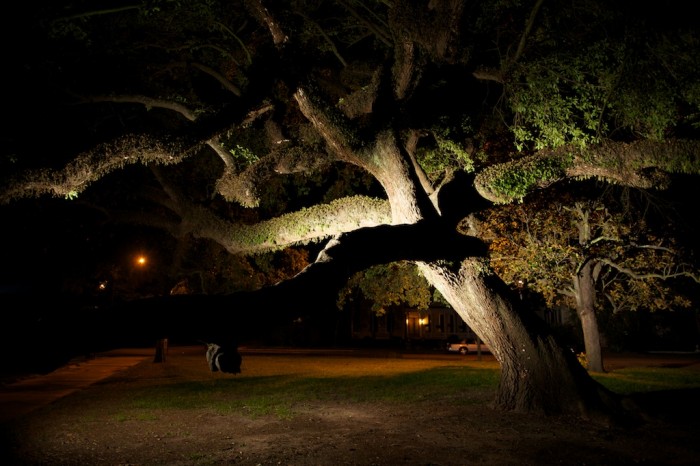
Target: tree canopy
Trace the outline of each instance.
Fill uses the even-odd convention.
[[[267,300],[313,282],[316,298],[335,296],[349,275],[370,266],[401,260],[415,261],[423,274],[493,350],[502,366],[502,381],[496,404],[506,409],[590,412],[609,402],[610,394],[595,385],[541,324],[520,309],[503,282],[490,271],[480,233],[470,226],[469,215],[491,204],[525,202],[530,193],[566,179],[599,179],[643,189],[667,187],[673,173],[697,175],[699,169],[700,45],[697,28],[681,4],[660,12],[625,1],[442,1],[304,0],[285,2],[152,0],[116,8],[87,2],[41,2],[7,30],[14,42],[27,45],[11,49],[10,83],[17,90],[8,105],[13,117],[4,127],[2,203],[49,195],[90,204],[104,212],[130,210],[123,218],[164,230],[174,237],[212,240],[232,254],[247,255],[329,240],[314,262],[293,278],[258,293],[216,301],[219,329],[236,326],[230,310],[235,303]]]

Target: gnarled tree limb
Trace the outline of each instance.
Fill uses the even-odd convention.
[[[566,178],[600,178],[623,185],[640,188],[663,188],[668,183],[665,173],[682,173],[695,174],[700,173],[700,141],[689,140],[650,141],[645,140],[628,143],[609,142],[595,146],[589,146],[584,149],[566,146],[553,150],[543,150],[531,156],[510,162],[489,167],[477,175],[474,184],[481,195],[492,202],[501,204],[520,200],[533,190],[544,187]]]

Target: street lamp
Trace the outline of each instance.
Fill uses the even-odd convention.
[[[147,260],[145,256],[141,255],[136,258],[136,264],[141,267],[145,266],[147,262]]]

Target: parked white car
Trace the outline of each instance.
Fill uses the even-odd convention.
[[[452,352],[458,352],[464,355],[471,353],[477,353],[479,350],[483,353],[490,353],[490,349],[486,343],[481,342],[480,345],[475,341],[462,340],[462,341],[455,343],[447,342],[447,351]]]

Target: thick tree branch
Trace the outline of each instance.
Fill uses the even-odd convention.
[[[584,149],[566,146],[553,150],[543,150],[532,156],[490,167],[478,174],[475,181],[476,188],[483,197],[495,203],[509,203],[521,199],[534,189],[545,187],[566,178],[599,178],[623,185],[640,188],[664,188],[668,182],[665,173],[677,173],[696,174],[700,173],[700,141],[690,140],[673,140],[660,142],[643,140],[630,143],[622,143],[610,142],[595,146],[589,146]]]
[[[492,81],[503,84],[504,80],[502,71],[498,69],[485,67],[478,67],[472,74],[475,78],[479,80]]]
[[[355,137],[347,132],[339,122],[342,117],[338,114],[331,117],[328,113],[331,109],[322,110],[322,106],[312,100],[312,93],[305,88],[301,87],[295,92],[294,97],[299,106],[300,110],[321,134],[331,150],[338,159],[353,163],[359,164],[355,158],[355,154],[349,142],[355,140]]]
[[[188,138],[161,138],[148,135],[127,135],[108,143],[101,144],[78,155],[61,170],[30,170],[10,179],[0,192],[0,205],[13,200],[50,194],[57,197],[74,198],[91,184],[112,172],[132,164],[155,164],[170,165],[179,163],[186,158],[194,154],[205,144],[213,148],[227,166],[233,165],[230,156],[218,143],[218,136],[212,134],[230,126],[232,116],[229,111],[214,117],[212,121],[204,121],[201,127],[194,127]],[[143,104],[149,103],[180,112],[178,106],[166,106],[164,101],[141,96],[125,96],[122,101]],[[242,126],[249,124],[272,109],[273,105],[265,104],[243,115]],[[204,143],[196,137],[199,133],[208,135],[209,139]]]
[[[321,204],[252,225],[234,224],[216,216],[206,208],[180,202],[176,211],[182,218],[182,228],[196,237],[211,239],[224,247],[232,254],[252,254],[277,250],[293,245],[306,244],[360,228],[385,224],[390,222],[390,211],[387,201],[358,196],[335,200],[328,204]]]
[[[269,11],[263,4],[262,0],[247,0],[246,4],[252,14],[267,27],[271,34],[275,45],[278,46],[285,44],[289,38]]]
[[[271,322],[283,324],[298,316],[300,312],[321,317],[328,315],[328,310],[334,307],[338,292],[351,275],[374,265],[402,260],[425,261],[458,261],[465,257],[484,256],[488,249],[480,240],[458,234],[453,229],[434,222],[422,222],[417,224],[387,225],[358,229],[345,233],[330,241],[315,261],[292,279],[251,292],[241,292],[228,295],[179,295],[144,300],[132,303],[115,313],[106,313],[101,317],[111,321],[93,325],[97,328],[123,329],[129,335],[140,334],[155,338],[184,336],[222,344],[236,341],[242,337],[255,337],[256,331],[269,332]],[[133,322],[138,317],[139,327],[134,329]],[[302,312],[294,303],[304,303]]]
[[[28,197],[36,197],[46,194],[68,198],[74,198],[91,184],[108,174],[132,164],[157,164],[170,165],[178,163],[194,153],[199,146],[186,146],[182,143],[171,141],[167,142],[146,136],[133,135],[123,137],[111,143],[101,145],[81,154],[59,171],[37,170],[27,172],[9,183],[0,194],[0,203],[7,203],[12,200]]]
[[[375,135],[373,144],[361,144],[356,134],[352,131],[342,115],[337,114],[331,109],[314,100],[304,88],[299,88],[294,95],[303,114],[310,121],[323,137],[331,152],[339,159],[359,166],[376,178],[383,187],[392,204],[392,223],[410,222],[437,215],[436,210],[425,191],[418,189],[420,182],[412,164],[411,157],[399,142],[393,130],[383,130]]]
[[[182,115],[188,120],[194,122],[197,118],[197,114],[181,104],[163,99],[154,99],[146,96],[138,95],[125,95],[103,96],[98,96],[87,97],[85,100],[92,103],[101,102],[124,103],[132,103],[144,105],[147,109],[156,108],[160,108],[174,111]],[[233,167],[233,160],[230,153],[222,147],[218,137],[208,140],[206,143],[219,157],[227,167]]]
[[[406,151],[409,156],[414,169],[422,187],[428,196],[433,196],[436,190],[423,169],[418,162],[415,156],[417,144],[420,137],[419,131],[412,130],[409,133],[405,143]]]
[[[189,121],[195,121],[197,117],[196,112],[192,111],[184,105],[174,102],[162,99],[157,99],[141,95],[93,95],[95,96],[81,97],[81,101],[89,103],[99,103],[103,102],[114,103],[133,103],[143,105],[149,110],[152,108],[160,108],[174,111],[180,114]]]

